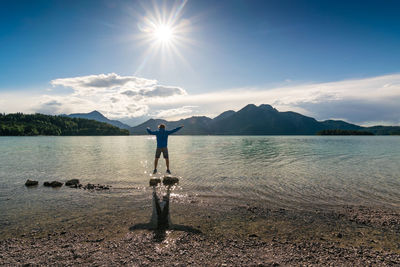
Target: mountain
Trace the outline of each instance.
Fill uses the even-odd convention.
[[[182,119],[177,121],[173,121],[169,122],[165,120],[159,119],[151,119],[137,126],[131,128],[130,133],[137,135],[147,134],[146,129],[148,127],[152,129],[157,129],[159,124],[165,124],[168,129],[172,129],[184,125],[185,127],[175,134],[186,135],[205,135],[210,134],[210,124],[213,120],[207,117],[203,116],[195,116],[186,119]]]
[[[340,120],[326,120],[320,123],[322,124],[324,129],[333,129],[350,130],[361,130],[365,128],[363,127],[345,122]]]
[[[215,121],[219,121],[219,120],[227,118],[232,115],[235,114],[235,111],[231,110],[227,110],[229,111],[226,111],[222,113],[213,119]]]
[[[131,128],[130,133],[136,135],[146,134],[146,128],[156,129],[159,124],[164,123],[170,129],[174,128],[183,124],[185,127],[180,131],[175,134],[184,135],[206,135],[210,134],[215,135],[314,135],[323,130],[334,130],[336,129],[354,131],[369,131],[375,134],[400,134],[400,127],[394,126],[384,126],[364,127],[338,120],[334,120],[318,121],[313,118],[294,112],[280,112],[271,106],[266,104],[258,106],[250,104],[236,112],[231,110],[222,113],[213,119],[206,117],[193,117],[176,121],[157,120],[151,119],[137,126]]]
[[[131,127],[128,125],[121,122],[117,120],[111,120],[107,118],[99,112],[95,110],[89,113],[77,113],[66,115],[62,115],[64,116],[72,118],[81,118],[93,120],[110,124],[119,128],[124,129],[130,130]]]
[[[280,112],[269,105],[263,105],[257,106],[253,104],[249,104],[240,110],[229,116],[213,123],[213,134],[244,135],[280,135],[285,134],[294,135],[298,134],[302,135],[307,134],[315,134],[319,128],[319,124],[315,119],[293,112]]]
[[[64,116],[53,116],[41,114],[27,114],[18,113],[14,114],[0,114],[0,136],[34,136],[38,135],[67,136],[86,135],[84,136],[101,135],[129,135],[129,132],[125,129],[121,129],[106,123],[80,118],[71,118]]]

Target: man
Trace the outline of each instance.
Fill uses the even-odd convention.
[[[163,124],[158,125],[159,130],[157,131],[151,131],[149,127],[146,129],[149,134],[156,135],[157,143],[157,147],[155,157],[153,174],[157,173],[157,167],[158,161],[162,152],[164,158],[166,162],[167,171],[165,171],[169,174],[171,174],[169,167],[169,161],[167,144],[169,135],[174,133],[184,127],[183,125],[172,130],[168,131],[165,129],[165,125]]]

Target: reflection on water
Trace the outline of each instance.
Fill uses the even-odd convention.
[[[172,172],[181,177],[180,186],[174,193],[180,196],[192,195],[207,196],[223,196],[236,198],[240,201],[253,200],[267,201],[272,203],[296,206],[315,204],[321,205],[354,204],[400,206],[400,137],[368,136],[355,137],[285,136],[170,136],[169,145]],[[151,197],[151,189],[147,187],[153,163],[155,148],[155,140],[146,136],[127,136],[123,137],[0,137],[0,213],[4,214],[0,219],[1,225],[10,224],[16,218],[29,218],[41,215],[56,218],[66,212],[76,210],[107,208],[109,204],[99,204],[97,200],[102,199],[102,203],[116,199],[116,203],[130,200],[131,205],[145,205]],[[65,180],[77,178],[83,183],[92,183],[109,184],[113,186],[110,192],[89,193],[82,190],[75,190],[67,188],[54,189],[41,186],[44,181]],[[26,179],[39,180],[40,187],[29,189],[23,186]],[[165,172],[164,160],[160,159],[158,171]]]

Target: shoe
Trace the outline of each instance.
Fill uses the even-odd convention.
[[[169,168],[166,172],[169,174],[171,174],[171,170],[170,172]]]
[[[157,173],[157,169],[154,169],[153,174],[156,174]]]

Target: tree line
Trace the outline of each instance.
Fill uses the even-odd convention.
[[[71,118],[63,116],[55,116],[40,114],[39,113],[33,114],[14,113],[14,114],[0,114],[0,136],[34,136],[41,135],[64,136],[104,135],[129,135],[129,131],[127,130],[116,127],[109,124],[92,120],[80,118]]]
[[[327,130],[322,130],[317,133],[317,135],[375,135],[372,133],[367,131],[351,130],[333,129],[325,129]]]

